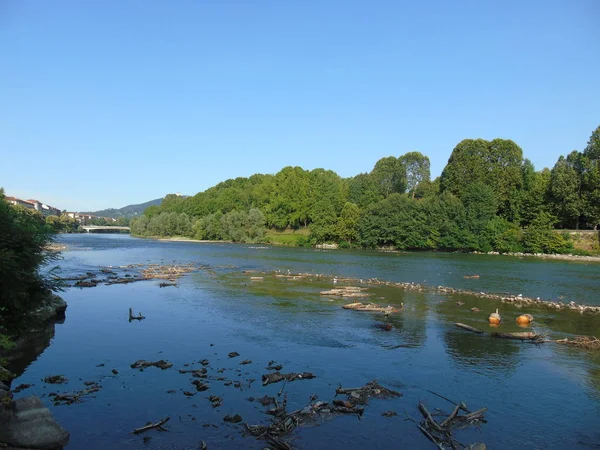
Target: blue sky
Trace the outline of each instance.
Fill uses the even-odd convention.
[[[287,165],[331,169],[345,177],[370,170],[379,158],[417,150],[431,157],[433,176],[440,174],[454,146],[463,138],[509,138],[518,143],[537,168],[552,167],[559,155],[585,146],[593,129],[600,125],[600,2],[595,0],[461,1],[237,1],[74,1],[2,0],[0,6],[0,183],[10,195],[41,199],[62,209],[91,210],[142,202],[174,192],[193,194],[226,179],[259,173],[274,173]]]

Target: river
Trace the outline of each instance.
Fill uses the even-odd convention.
[[[491,293],[507,292],[568,302],[600,305],[600,264],[495,256],[434,253],[385,253],[354,251],[323,251],[311,249],[153,241],[124,235],[62,235],[59,241],[69,247],[60,263],[64,277],[113,266],[141,263],[167,264],[192,262],[211,267],[182,277],[176,287],[159,288],[158,281],[69,289],[61,295],[69,303],[66,322],[57,326],[51,345],[12,384],[35,384],[17,396],[40,395],[62,425],[71,432],[70,449],[195,449],[205,440],[209,449],[264,448],[267,444],[243,433],[245,427],[223,422],[224,415],[238,413],[250,424],[269,423],[264,407],[250,399],[279,393],[282,383],[262,387],[260,379],[271,359],[284,366],[281,372],[312,372],[317,378],[286,383],[288,410],[302,408],[313,394],[326,401],[331,400],[337,386],[357,387],[373,379],[403,394],[399,399],[371,399],[361,420],[352,415],[340,416],[312,426],[296,428],[289,440],[296,448],[358,449],[371,448],[436,448],[415,427],[421,417],[416,407],[419,401],[449,413],[454,406],[429,391],[466,403],[472,411],[487,406],[486,424],[456,433],[460,443],[485,442],[489,449],[529,448],[533,449],[596,448],[600,441],[600,355],[554,344],[540,345],[483,337],[457,329],[452,323],[459,321],[487,329],[487,315],[498,307],[504,319],[499,331],[516,331],[515,317],[525,311],[535,315],[536,331],[559,337],[568,334],[600,334],[600,316],[517,307],[466,295],[443,295],[434,291],[417,292],[384,287],[370,289],[379,303],[406,306],[403,312],[387,317],[341,309],[345,301],[322,298],[319,291],[333,286],[330,278],[309,282],[270,277],[253,284],[244,270],[300,272],[449,286]],[[76,404],[53,406],[47,393],[81,390],[84,381],[99,381],[103,389]],[[201,359],[209,359],[210,389],[188,398],[182,391],[194,391],[190,376],[176,370],[198,368]],[[168,432],[148,431],[148,443],[130,432],[135,428],[169,415]],[[140,372],[129,367],[136,360],[167,359],[175,366],[165,371],[152,367]],[[67,385],[45,385],[40,379],[59,373],[70,379]],[[129,307],[147,317],[142,321],[127,321]],[[223,396],[223,404],[214,409],[207,398],[211,395]],[[385,322],[394,326],[388,333],[374,326]],[[228,380],[242,382],[240,388],[226,385]],[[397,411],[397,416],[383,417],[383,411]],[[235,359],[227,356],[233,350],[241,355]],[[476,280],[463,277],[475,273],[481,276]],[[483,312],[471,313],[472,306]],[[226,380],[214,379],[220,373]]]

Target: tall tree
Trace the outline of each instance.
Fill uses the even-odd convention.
[[[564,156],[560,156],[551,173],[549,188],[549,198],[552,205],[552,212],[557,216],[562,227],[573,227],[578,228],[579,218],[581,214],[582,204],[579,194],[581,183],[579,175],[573,166]]]
[[[430,181],[430,161],[428,157],[423,155],[419,152],[410,152],[399,157],[399,162],[404,168],[406,175],[406,184],[408,192],[411,193],[412,198],[414,198],[416,190],[421,183]]]
[[[391,156],[379,159],[373,168],[371,175],[375,181],[379,189],[381,194],[384,198],[394,193],[404,193],[406,189],[406,171],[404,167],[396,157]]]
[[[450,192],[461,198],[468,185],[478,182],[486,183],[491,186],[498,201],[499,213],[507,216],[512,209],[511,203],[514,192],[522,187],[523,181],[523,175],[522,171],[523,157],[522,149],[511,140],[497,139],[490,141],[479,139],[467,139],[462,141],[455,147],[441,176],[441,190]]]
[[[593,132],[583,153],[588,158],[592,160],[600,160],[600,126],[598,126]]]

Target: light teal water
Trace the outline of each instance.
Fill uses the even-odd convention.
[[[261,387],[260,379],[269,360],[278,360],[287,372],[312,371],[318,378],[286,384],[290,411],[305,405],[312,393],[330,401],[337,385],[358,386],[376,378],[380,383],[404,393],[400,399],[371,401],[361,421],[353,416],[340,417],[317,426],[297,429],[290,439],[297,448],[434,448],[407,417],[420,421],[417,402],[449,412],[453,407],[428,391],[467,403],[472,410],[488,406],[488,424],[456,434],[460,442],[484,441],[490,449],[535,448],[593,448],[588,445],[600,442],[600,357],[588,352],[546,344],[541,346],[477,336],[454,328],[455,320],[486,328],[486,315],[498,306],[506,320],[499,331],[516,331],[512,318],[521,313],[517,308],[467,296],[448,297],[431,292],[413,292],[383,287],[370,290],[383,304],[405,304],[405,311],[392,317],[342,310],[343,301],[323,299],[318,291],[331,286],[331,280],[296,281],[267,277],[264,282],[252,283],[242,270],[274,270],[304,272],[450,286],[490,292],[508,292],[592,304],[600,304],[600,265],[491,256],[425,253],[388,254],[279,248],[253,249],[246,245],[155,242],[119,235],[75,235],[61,237],[72,250],[64,253],[63,274],[77,274],[103,266],[148,263],[194,262],[212,267],[181,278],[178,287],[158,288],[158,281],[69,290],[63,294],[69,304],[66,323],[57,326],[52,344],[13,384],[32,383],[36,385],[18,395],[36,394],[81,389],[83,381],[101,381],[102,390],[79,404],[55,407],[44,397],[61,423],[73,433],[69,448],[104,449],[108,448],[193,449],[204,439],[210,448],[265,448],[265,443],[243,435],[243,426],[223,423],[223,415],[238,413],[251,424],[269,421],[260,404],[246,399],[279,392],[281,384]],[[600,317],[532,310],[539,330],[559,336],[565,333],[600,334]],[[211,379],[209,390],[188,398],[181,391],[193,391],[189,376],[176,370],[205,358],[210,359],[209,374],[245,383],[242,390]],[[169,433],[150,432],[150,443],[130,434],[132,429],[170,415]],[[174,368],[164,371],[154,368],[139,372],[128,367],[137,359],[172,360]],[[70,378],[67,386],[44,385],[39,379],[59,372]],[[143,322],[127,322],[128,307],[147,316]],[[207,396],[223,395],[223,406],[213,410]],[[386,333],[373,325],[387,321],[394,329]],[[381,412],[394,409],[399,416],[385,419]],[[464,274],[479,273],[480,280],[464,280]],[[473,305],[483,309],[481,315],[469,312]],[[240,358],[229,359],[228,352],[239,351]],[[244,359],[253,360],[251,365],[238,365]]]

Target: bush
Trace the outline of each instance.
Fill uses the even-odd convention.
[[[50,299],[52,291],[58,291],[61,287],[60,283],[54,279],[52,271],[43,276],[40,272],[41,267],[58,258],[58,254],[49,252],[45,249],[53,240],[54,232],[52,228],[46,224],[44,217],[36,211],[9,205],[5,200],[3,190],[0,190],[0,333],[4,328],[4,333],[18,331],[20,327],[26,326],[25,321],[31,312],[42,306]]]

